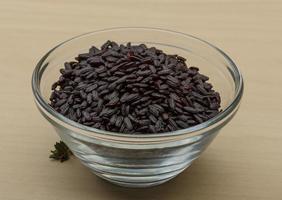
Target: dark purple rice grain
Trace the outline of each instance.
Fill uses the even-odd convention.
[[[148,126],[147,125],[145,126],[141,126],[136,129],[137,132],[141,132],[142,133],[146,132],[148,130]]]
[[[97,123],[96,123],[92,126],[95,128],[99,129],[101,127],[101,123],[99,122]]]
[[[98,74],[99,77],[102,78],[107,77],[109,75],[107,74],[109,73],[106,72]]]
[[[100,112],[100,116],[99,114],[100,118],[101,116],[105,117],[109,117],[114,114],[116,113],[117,109],[113,109],[105,108]]]
[[[126,73],[118,71],[114,72],[114,75],[117,76],[121,77],[125,75]]]
[[[175,93],[171,93],[170,96],[171,98],[178,102],[181,102],[180,97],[176,94]]]
[[[162,117],[164,121],[165,120],[169,119],[169,117],[168,113],[162,113]]]
[[[169,88],[170,87],[166,84],[161,84],[163,85],[160,85],[159,89],[161,90],[165,90]]]
[[[135,87],[140,87],[145,88],[149,87],[149,85],[144,83],[135,83],[131,85]]]
[[[104,100],[103,99],[99,99],[98,102],[97,107],[99,111],[101,111],[103,106]]]
[[[128,104],[125,108],[125,114],[127,117],[130,113],[130,106]]]
[[[163,121],[159,119],[155,124],[155,129],[158,131],[162,129],[163,127]]]
[[[199,112],[203,112],[204,111],[204,107],[200,104],[198,102],[194,102],[193,105],[198,111],[199,109]]]
[[[209,83],[205,83],[207,82],[203,83],[204,88],[207,90],[210,90],[214,87]]]
[[[60,99],[60,100],[56,102],[54,106],[59,107],[64,104],[67,100],[68,99]]]
[[[132,124],[129,118],[127,117],[124,118],[124,123],[126,127],[128,130],[132,130],[133,128]]]
[[[168,100],[169,106],[173,111],[175,108],[175,102],[173,98],[169,98]]]
[[[125,93],[120,99],[120,100],[122,103],[129,102],[133,100],[141,98],[140,97],[140,95],[136,93],[131,94],[127,93]]]
[[[146,119],[142,120],[139,120],[139,124],[144,125],[148,125],[152,122],[150,120]]]
[[[116,97],[112,99],[105,105],[110,106],[114,106],[118,104],[119,103],[119,99],[120,98]]]
[[[64,87],[64,90],[67,91],[72,91],[73,89],[73,87],[71,86],[68,86]]]
[[[54,90],[56,89],[59,84],[60,83],[56,82],[52,84],[51,89]]]
[[[199,99],[203,99],[207,96],[204,96],[200,94],[193,91],[190,93],[195,97]]]
[[[201,123],[205,121],[198,115],[196,114],[194,115],[193,115],[195,119],[198,123]]]
[[[152,65],[149,65],[149,68],[154,75],[157,71],[156,68]]]
[[[123,117],[122,116],[118,116],[116,120],[115,125],[116,127],[120,127],[123,122]]]
[[[69,104],[66,103],[61,106],[60,107],[61,112],[60,113],[64,115],[66,115],[69,109]]]
[[[87,87],[87,84],[86,84],[82,82],[80,82],[76,88],[76,90],[78,90],[83,89]]]
[[[92,91],[98,87],[97,84],[93,84],[93,85],[88,86],[85,91],[87,93],[91,92]]]
[[[171,71],[170,69],[164,69],[162,70],[157,72],[157,74],[162,75],[168,75],[172,72]]]
[[[150,83],[151,82],[153,78],[149,76],[145,78],[140,82],[143,83]]]
[[[95,122],[102,122],[104,120],[102,118],[98,117],[92,117],[92,120]]]
[[[134,117],[133,115],[129,114],[128,115],[129,119],[134,122],[137,123],[139,123],[139,120]]]
[[[204,95],[208,95],[209,94],[206,90],[203,85],[203,83],[201,84],[199,84],[195,87],[197,87],[198,91]]]
[[[177,85],[179,84],[179,80],[170,75],[168,77],[167,75],[167,80],[168,80],[173,83]]]
[[[169,124],[167,126],[167,131],[174,131],[176,129],[174,127]]]
[[[87,104],[87,102],[85,101],[83,101],[80,106],[82,108],[86,108]]]
[[[92,90],[92,94],[93,100],[97,100],[99,97],[98,92],[94,90],[93,92]]]
[[[91,126],[95,124],[95,122],[85,122],[84,125],[89,126]],[[101,127],[100,128],[101,130]]]
[[[90,92],[87,96],[87,103],[90,104],[92,103],[92,94]]]
[[[175,107],[175,111],[180,114],[183,114],[183,110],[181,108],[177,107]]]
[[[142,76],[150,75],[152,73],[151,70],[147,70],[143,71],[140,70],[136,72],[137,75]]]
[[[82,90],[80,90],[80,95],[82,99],[86,99],[87,98],[87,94]]]
[[[187,67],[185,63],[186,59],[177,55],[167,55],[154,47],[148,48],[144,45],[133,45],[129,43],[126,45],[119,45],[111,41],[107,41],[101,48],[91,47],[88,53],[79,54],[76,58],[77,61],[69,62],[64,63],[64,68],[60,70],[61,75],[58,81],[54,83],[51,87],[53,91],[50,97],[50,104],[54,109],[72,120],[85,125],[109,131],[118,131],[126,133],[157,133],[177,130],[181,128],[188,128],[203,122],[217,115],[220,111],[220,98],[219,93],[214,91],[212,85],[206,81],[210,79],[204,75],[199,73],[199,69],[195,67]]]
[[[112,115],[110,119],[110,124],[113,125],[115,124],[117,119],[117,115]]]
[[[80,109],[78,109],[77,108],[76,113],[77,118],[80,118],[82,114]]]
[[[150,113],[151,113],[155,116],[158,117],[160,112],[159,111],[157,108],[152,105],[149,105],[149,109]]]
[[[154,92],[153,90],[148,90],[142,95],[146,96]]]
[[[140,115],[144,115],[148,112],[148,108],[147,107],[142,109],[141,109],[138,114]]]
[[[91,118],[91,117],[89,113],[84,111],[82,112],[83,118],[84,116],[87,121],[92,119]]]
[[[120,127],[119,132],[126,132],[125,129],[126,128],[125,123],[122,123]]]
[[[210,104],[209,108],[215,110],[219,108],[219,107],[218,103],[214,102],[216,103],[210,103]]]
[[[86,79],[90,79],[94,77],[96,77],[96,72],[93,72],[89,73],[86,77]]]
[[[168,121],[169,125],[171,125],[174,129],[178,129],[178,127],[175,121],[171,118],[169,118]]]
[[[155,133],[156,133],[156,130],[154,126],[153,125],[149,125],[149,128],[150,132]]]
[[[121,109],[121,114],[124,116],[126,116],[126,106],[127,105],[123,104],[122,103],[121,107],[120,111]]]
[[[189,113],[198,113],[199,112],[198,109],[196,109],[192,107],[187,106],[182,108]]]
[[[117,58],[112,56],[109,56],[105,58],[107,61],[111,62],[115,62],[120,59]]]
[[[187,128],[187,126],[188,128],[187,123],[185,123],[185,122],[180,120],[176,120],[176,124],[182,128]]]
[[[149,115],[149,119],[154,123],[158,122],[157,121],[157,118],[153,115]]]
[[[152,93],[151,96],[153,97],[162,98],[166,98],[166,96],[162,94],[156,93]]]
[[[102,91],[98,94],[101,96],[105,95],[106,94],[110,93],[110,90],[108,89],[106,89]]]

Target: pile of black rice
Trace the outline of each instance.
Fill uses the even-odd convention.
[[[219,93],[213,90],[213,86],[207,82],[209,78],[199,72],[197,67],[187,67],[185,58],[177,55],[167,55],[163,51],[153,47],[148,48],[145,44],[135,45],[128,43],[119,45],[112,41],[108,41],[99,49],[94,46],[90,48],[89,52],[78,55],[75,59],[77,61],[66,62],[63,69],[60,70],[61,75],[58,81],[53,84],[50,100],[50,105],[58,112],[68,118],[84,125],[107,131],[125,133],[140,134],[169,132],[190,127],[206,121],[216,115],[220,112],[220,97]]]

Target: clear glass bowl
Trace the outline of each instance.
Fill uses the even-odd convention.
[[[32,79],[32,87],[36,104],[41,113],[53,126],[61,138],[69,147],[77,158],[94,173],[100,177],[118,185],[129,187],[147,187],[161,184],[173,178],[186,169],[206,148],[218,133],[221,128],[231,120],[238,108],[243,92],[243,82],[241,74],[235,64],[224,52],[212,45],[198,38],[183,33],[153,28],[126,27],[128,28],[116,28],[97,31],[78,36],[64,42],[49,51],[40,61],[35,68]],[[87,52],[91,45],[100,46],[107,40],[111,40],[121,43],[129,42],[138,44],[142,43],[159,48],[170,54],[177,54],[187,58],[188,66],[194,65],[200,68],[200,72],[208,75],[215,89],[221,94],[223,111],[212,119],[193,127],[177,131],[159,134],[133,135],[103,131],[76,123],[58,113],[48,105],[51,91],[51,86],[59,77],[59,70],[65,62],[71,60],[80,53]]]

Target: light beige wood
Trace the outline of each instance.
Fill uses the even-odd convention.
[[[221,200],[236,200],[240,199],[257,200],[282,199],[282,87],[282,1],[264,1],[198,0],[189,1],[173,0],[119,1],[63,0],[56,1],[46,0],[0,0],[0,129],[0,200],[70,200],[149,199],[198,200],[202,199]],[[173,180],[161,186],[143,190],[127,189],[111,185],[93,175],[75,159],[63,163],[53,162],[48,159],[49,151],[58,138],[49,124],[41,117],[34,104],[30,84],[31,74],[36,63],[45,52],[58,43],[75,35],[90,31],[113,26],[148,26],[166,28],[192,34],[209,41],[227,52],[242,70],[245,80],[245,93],[240,110],[232,122],[226,126],[205,153],[189,169]]]

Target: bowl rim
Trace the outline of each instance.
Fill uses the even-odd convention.
[[[91,132],[89,135],[101,134],[109,136],[131,138],[149,138],[177,136],[189,134],[206,129],[219,122],[223,120],[228,116],[233,113],[234,109],[237,108],[241,100],[243,94],[244,86],[243,78],[241,72],[229,56],[220,49],[212,44],[204,40],[189,34],[184,33],[167,29],[151,27],[145,27],[134,26],[130,27],[115,27],[102,29],[85,33],[75,36],[60,43],[47,52],[39,61],[36,66],[33,72],[32,77],[31,86],[32,84],[32,91],[35,98],[36,103],[37,103],[52,116],[60,121],[69,125],[72,127],[80,129],[84,131]],[[194,126],[184,129],[169,132],[159,133],[135,134],[130,134],[107,131],[98,129],[80,124],[80,123],[73,121],[62,115],[53,109],[44,99],[41,94],[40,89],[40,80],[43,73],[47,66],[42,66],[42,65],[51,53],[58,48],[71,41],[85,36],[107,31],[125,30],[127,29],[146,30],[150,31],[154,31],[167,32],[171,34],[176,34],[185,37],[194,39],[212,48],[223,56],[232,68],[234,70],[235,76],[233,80],[238,80],[237,82],[235,81],[235,88],[236,92],[233,99],[224,110],[214,117],[204,122]],[[40,74],[42,70],[43,68],[43,72]]]

